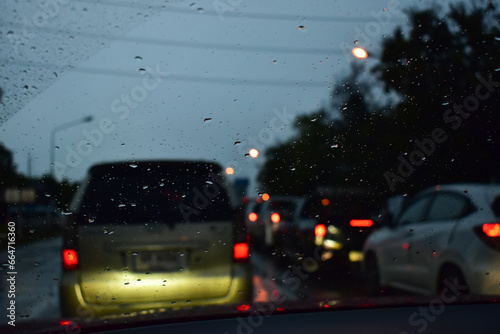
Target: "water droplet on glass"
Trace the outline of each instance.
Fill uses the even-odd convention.
[[[144,74],[146,70],[144,68],[140,68],[139,71],[141,74]]]
[[[298,27],[298,30],[306,29],[304,28],[306,27],[302,25]]]
[[[203,13],[204,12],[203,8],[198,8],[197,10],[199,13]]]
[[[150,187],[146,185],[142,187],[144,188],[142,189],[148,189]]]
[[[331,148],[338,148],[338,144],[333,144],[332,143]]]
[[[211,118],[205,118],[204,121],[205,122],[207,123],[211,121],[213,119]]]
[[[33,234],[35,231],[35,229],[30,229],[29,232],[31,234]]]
[[[119,204],[118,207],[121,207],[119,208],[124,207],[127,205],[125,204]]]
[[[136,164],[130,164],[129,166],[133,168],[137,168],[139,166]],[[123,143],[122,145],[124,145]]]
[[[124,285],[129,285],[130,283],[129,282],[125,282]]]
[[[136,60],[139,62],[143,61],[142,60],[142,57],[138,56],[136,56],[135,59]]]
[[[238,145],[241,144],[241,141],[235,141],[234,145]]]

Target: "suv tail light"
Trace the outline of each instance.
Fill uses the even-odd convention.
[[[350,225],[354,227],[370,227],[373,225],[373,221],[369,219],[353,219],[350,221]]]
[[[319,225],[316,225],[314,230],[316,238],[317,237],[324,237],[326,234],[326,230],[327,232],[326,226],[322,224],[317,224]]]
[[[233,247],[233,259],[237,262],[247,262],[249,258],[249,248],[248,243],[235,243]]]
[[[485,223],[476,227],[475,230],[476,233],[480,238],[483,241],[489,246],[494,249],[500,251],[500,223]]]
[[[66,270],[74,270],[78,268],[78,257],[77,253],[75,249],[64,249],[63,252],[63,269]]]

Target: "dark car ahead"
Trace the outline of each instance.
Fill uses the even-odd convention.
[[[123,162],[99,165],[92,168],[72,202],[72,213],[64,228],[63,271],[60,291],[62,315],[75,317],[80,316],[126,313],[144,310],[188,306],[250,302],[253,296],[251,267],[248,261],[248,245],[245,240],[244,219],[236,207],[230,188],[222,178],[220,166],[215,163],[174,161],[146,161],[137,163]]]
[[[359,264],[362,259],[362,251],[364,242],[374,228],[374,216],[379,210],[379,203],[364,189],[343,189],[331,194],[321,196],[317,195],[301,198],[297,209],[289,227],[282,237],[282,251],[291,259],[300,261],[307,258],[303,265],[306,270],[313,272],[321,269],[337,271],[347,269],[359,269]]]

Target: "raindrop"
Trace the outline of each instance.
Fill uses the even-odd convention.
[[[304,28],[306,27],[302,25],[298,27],[298,30],[306,29]]]
[[[199,13],[203,13],[204,12],[203,8],[198,8],[197,10]]]
[[[179,267],[179,271],[183,271],[185,269],[183,267]]]
[[[47,197],[51,197],[51,194],[45,193],[46,198]]]
[[[143,189],[148,189],[150,187],[146,185],[145,186],[144,184]]]
[[[338,144],[333,144],[332,143],[331,148],[338,148]]]
[[[206,118],[205,117],[204,122],[209,122],[213,119],[211,118]]]
[[[118,207],[121,207],[119,208],[124,207],[127,205],[125,204],[119,204]]]
[[[318,118],[316,117],[312,119],[311,118],[311,122],[314,122],[318,120]]]
[[[194,3],[192,3],[188,6],[192,8],[197,4],[193,2]]]
[[[138,56],[136,56],[135,59],[136,60],[139,62],[143,61],[142,60],[142,57]]]
[[[31,234],[33,234],[35,231],[35,229],[30,229],[29,232]]]
[[[291,167],[290,169],[291,171],[295,171],[297,169],[295,167]]]
[[[235,141],[234,145],[238,145],[241,144],[241,141]]]
[[[136,164],[130,164],[129,166],[133,168],[137,168],[139,166]],[[123,143],[122,145],[124,145]]]
[[[213,184],[213,182],[209,180],[208,180],[204,182],[208,184]]]
[[[151,272],[146,272],[145,274],[147,275],[151,275]]]
[[[132,254],[133,255],[135,256],[139,254],[138,253],[137,251],[133,251]]]
[[[145,69],[143,68],[139,68],[139,72],[142,74],[146,73],[145,72]]]
[[[130,283],[129,282],[125,282],[124,285],[129,285]]]
[[[62,214],[68,216],[68,215],[72,215],[72,212],[68,211],[62,211]]]
[[[358,40],[354,40],[354,44],[357,44],[358,42]]]
[[[273,60],[273,63],[277,63],[277,60]]]

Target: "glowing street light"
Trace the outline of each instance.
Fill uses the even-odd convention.
[[[355,57],[360,59],[364,59],[368,57],[368,53],[362,48],[357,47],[352,49],[352,52]]]
[[[261,195],[261,197],[263,201],[268,201],[270,197],[269,194],[265,193]]]
[[[234,173],[234,168],[230,167],[227,167],[225,171],[227,175],[233,175]]]
[[[257,158],[259,156],[259,152],[258,150],[253,148],[254,149],[250,149],[249,152],[250,157],[255,158]]]

